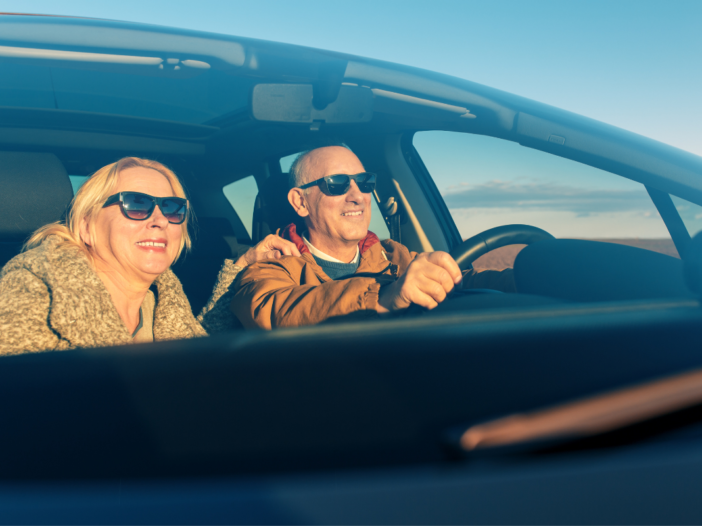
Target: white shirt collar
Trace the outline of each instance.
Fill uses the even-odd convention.
[[[356,248],[356,255],[352,261],[347,263],[331,256],[319,250],[312,245],[303,233],[302,238],[304,242],[307,246],[312,254],[317,257],[324,260],[337,263],[348,264],[356,264],[360,257],[360,251],[357,245]]]

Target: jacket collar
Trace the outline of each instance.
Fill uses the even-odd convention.
[[[300,235],[296,231],[296,225],[293,223],[284,228],[280,234],[280,236],[294,243],[297,247],[301,254],[310,253],[309,249]],[[373,232],[369,231],[363,239],[359,241],[358,245],[361,255],[362,255],[374,245],[379,242],[379,239]]]

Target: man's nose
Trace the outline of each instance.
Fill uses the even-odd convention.
[[[363,194],[358,187],[356,181],[352,179],[350,182],[350,186],[349,190],[346,195],[346,200],[356,203],[360,203],[364,201]]]

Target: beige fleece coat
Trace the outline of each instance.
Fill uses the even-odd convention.
[[[7,263],[0,273],[0,355],[5,355],[50,350],[62,350],[80,347],[98,347],[132,343],[132,338],[118,313],[106,288],[85,257],[77,248],[66,246],[58,247],[59,237],[51,236],[38,247],[17,256]],[[157,302],[154,314],[153,333],[155,341],[206,336],[206,332],[192,314],[190,306],[177,277],[168,269],[155,282],[157,289]]]

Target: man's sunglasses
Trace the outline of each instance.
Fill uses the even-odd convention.
[[[137,221],[142,221],[148,219],[154,211],[157,205],[166,219],[173,224],[182,224],[187,217],[188,205],[187,199],[176,197],[156,197],[143,193],[127,191],[115,194],[109,197],[102,208],[112,205],[119,202],[124,215],[129,219]]]
[[[353,175],[341,174],[329,175],[319,179],[298,187],[301,189],[306,189],[315,186],[319,186],[322,192],[327,195],[338,196],[346,194],[350,188],[351,180],[355,181],[359,189],[363,193],[371,193],[375,188],[377,176],[373,173],[365,172]]]

